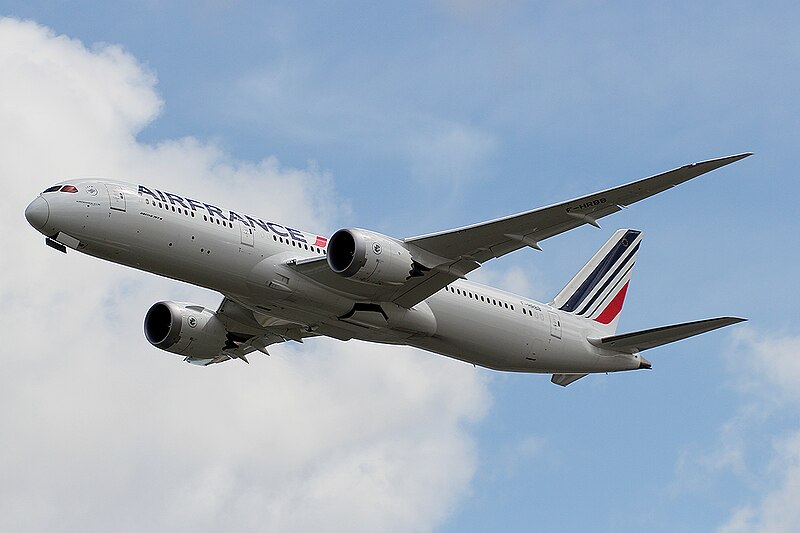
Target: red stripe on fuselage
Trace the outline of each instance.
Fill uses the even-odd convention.
[[[614,320],[618,315],[622,308],[629,283],[628,281],[624,286],[598,317],[593,320],[603,324],[608,324]]]

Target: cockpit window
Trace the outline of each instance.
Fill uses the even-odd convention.
[[[77,193],[78,189],[72,185],[54,185],[44,190],[42,194],[47,193],[59,191],[62,192],[73,193]]]

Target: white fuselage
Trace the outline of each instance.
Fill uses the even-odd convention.
[[[359,319],[358,314],[343,319],[360,299],[313,282],[285,265],[289,261],[324,256],[326,238],[167,193],[130,184],[105,180],[74,180],[66,183],[82,184],[78,193],[44,192],[35,202],[44,201],[47,215],[38,231],[86,254],[218,291],[251,309],[280,321],[300,324],[317,333],[343,339],[353,338],[376,342],[409,345],[496,370],[549,373],[583,373],[617,371],[639,368],[638,355],[613,352],[595,347],[586,338],[598,334],[591,321],[517,295],[465,280],[458,280],[408,311],[386,303],[389,325],[375,325]]]

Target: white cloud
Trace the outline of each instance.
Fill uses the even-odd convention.
[[[198,369],[181,363],[179,357],[152,349],[142,337],[141,322],[148,305],[161,298],[184,299],[212,306],[219,298],[209,292],[72,253],[63,256],[48,248],[23,217],[24,208],[39,190],[65,176],[101,175],[153,183],[311,229],[331,229],[341,205],[328,174],[314,167],[290,170],[271,156],[256,164],[234,160],[214,145],[187,138],[146,146],[135,137],[162,110],[153,75],[120,47],[86,47],[30,22],[0,18],[0,143],[4,151],[0,167],[4,187],[1,242],[3,370],[0,376],[0,436],[0,530],[159,531],[277,530],[282,531],[425,531],[437,524],[467,490],[477,463],[468,427],[483,417],[489,397],[481,372],[467,365],[409,349],[318,339],[273,349],[274,356]]]
[[[720,449],[699,461],[709,463],[704,470],[714,473],[727,468],[746,478],[756,494],[752,501],[737,506],[719,530],[726,533],[753,532],[777,532],[794,531],[800,523],[800,508],[796,503],[800,498],[800,428],[797,423],[800,418],[800,394],[796,388],[800,378],[800,336],[772,333],[759,334],[753,329],[743,328],[735,333],[736,347],[729,364],[737,381],[735,385],[746,401],[740,414],[723,427]],[[790,421],[788,426],[782,425],[779,433],[763,435],[770,419],[776,417],[786,418]],[[719,455],[719,461],[711,460]]]
[[[433,178],[447,183],[452,186],[477,179],[480,173],[475,170],[484,170],[486,162],[494,155],[496,144],[494,137],[476,128],[457,123],[433,123],[425,124],[408,137],[406,144],[412,161],[412,169],[415,175],[423,180]]]
[[[741,328],[735,334],[739,355],[735,362],[738,368],[748,371],[738,373],[741,381],[737,384],[744,393],[766,393],[766,397],[759,398],[764,401],[786,403],[800,409],[800,391],[796,385],[800,380],[800,336],[789,335],[778,333],[757,334],[753,329]]]
[[[774,456],[771,465],[766,473],[771,480],[777,480],[777,485],[767,491],[757,503],[743,505],[735,510],[727,523],[718,530],[723,533],[742,533],[746,532],[777,533],[796,531],[800,520],[800,506],[796,505],[800,498],[800,430],[789,437],[778,441],[773,452]]]
[[[225,105],[225,114],[235,114],[241,122],[256,121],[262,127],[279,128],[289,138],[322,145],[330,144],[368,147],[371,154],[393,157],[408,165],[410,176],[426,185],[415,192],[423,195],[434,188],[437,195],[451,187],[485,178],[492,172],[489,164],[498,151],[498,143],[493,133],[457,117],[451,117],[439,105],[428,111],[420,111],[419,101],[406,93],[398,94],[399,88],[412,93],[425,90],[425,82],[408,79],[409,74],[400,69],[368,69],[368,74],[348,61],[320,64],[301,55],[294,55],[291,61],[278,59],[242,76],[234,82],[235,89],[232,100]],[[413,90],[408,87],[414,82],[422,86]]]

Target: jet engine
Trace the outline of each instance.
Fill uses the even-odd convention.
[[[420,275],[425,268],[414,261],[411,254],[402,242],[378,233],[360,229],[348,228],[337,231],[328,241],[327,261],[330,268],[341,276],[376,285],[400,285],[412,277]]]
[[[144,322],[144,332],[147,339],[153,346],[169,352],[199,359],[210,359],[216,357],[225,347],[231,347],[228,332],[223,324],[213,311],[198,305],[165,301],[154,304],[147,312]]]

